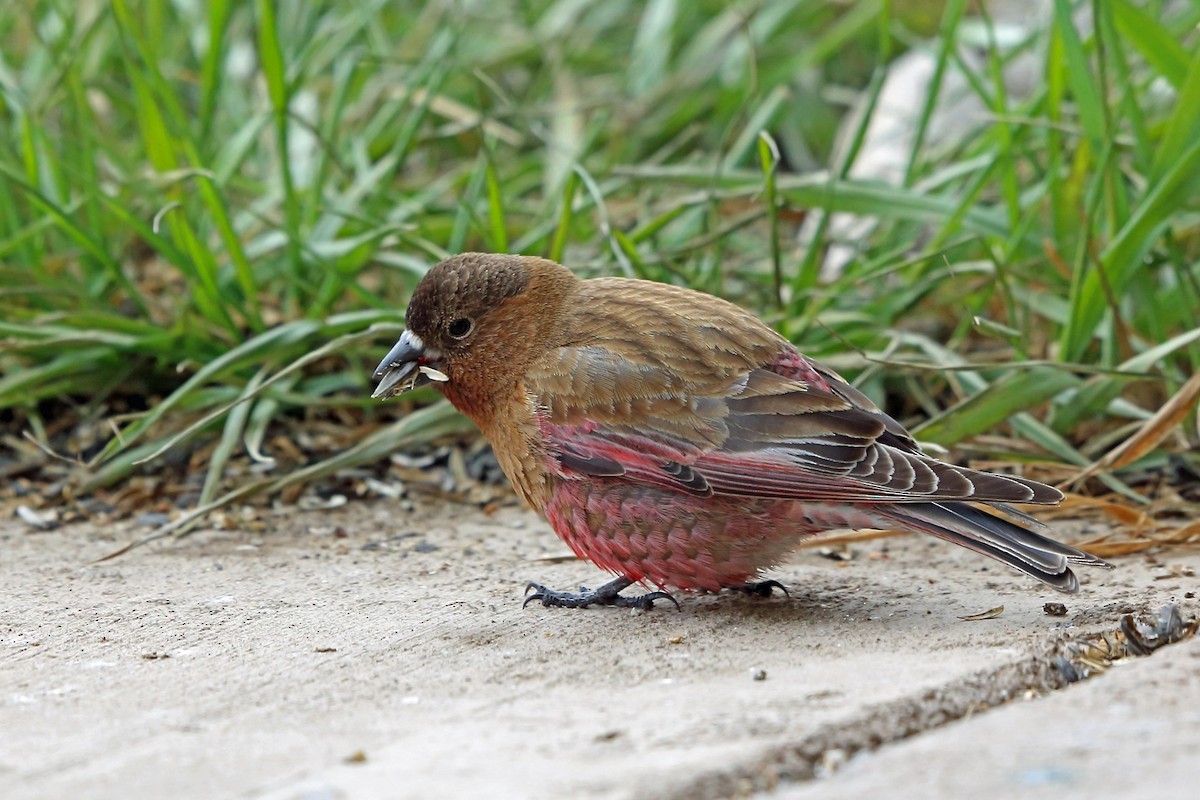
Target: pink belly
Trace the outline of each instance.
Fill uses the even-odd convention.
[[[615,573],[666,588],[714,591],[750,581],[759,571],[782,561],[802,538],[819,531],[847,527],[871,527],[873,520],[866,512],[844,506],[803,506],[795,501],[721,496],[703,497],[632,485],[618,480],[599,479],[582,481],[561,480],[554,487],[544,512],[555,531],[577,555]]]

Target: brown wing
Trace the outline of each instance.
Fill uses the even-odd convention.
[[[802,357],[776,333],[744,311],[709,296],[654,284],[611,279],[589,282],[573,344],[558,348],[530,370],[526,384],[540,408],[543,429],[566,472],[614,477],[682,491],[834,502],[912,502],[948,499],[968,499],[995,502],[1056,502],[1062,495],[1048,486],[1017,478],[981,473],[940,462],[921,453],[906,430],[837,376],[806,360],[816,377],[807,381],[779,374],[781,363],[792,364]]]

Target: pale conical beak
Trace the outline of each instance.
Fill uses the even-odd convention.
[[[397,342],[380,363],[373,376],[379,383],[372,394],[372,398],[380,398],[403,393],[417,387],[434,381],[447,382],[449,377],[431,364],[431,353],[418,336],[407,330],[402,333]]]

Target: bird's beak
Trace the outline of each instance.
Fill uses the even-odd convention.
[[[434,352],[425,346],[421,339],[411,331],[405,330],[396,343],[380,363],[373,376],[379,383],[372,394],[372,398],[381,398],[403,393],[432,382],[445,382],[449,380],[447,375],[437,368],[436,361],[440,354]]]

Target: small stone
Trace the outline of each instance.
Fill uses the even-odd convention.
[[[59,524],[57,511],[53,510],[42,512],[36,511],[32,508],[26,505],[19,505],[16,510],[16,514],[28,525],[36,530],[45,531],[53,530]]]
[[[757,681],[765,681],[767,677],[767,673],[765,669],[760,668],[752,670],[752,680]]]
[[[832,748],[823,753],[819,761],[814,767],[814,774],[819,778],[827,778],[831,776],[847,762],[849,755],[845,750],[838,748]]]
[[[1068,610],[1064,603],[1057,602],[1045,603],[1043,609],[1046,615],[1054,617],[1066,617]]]

